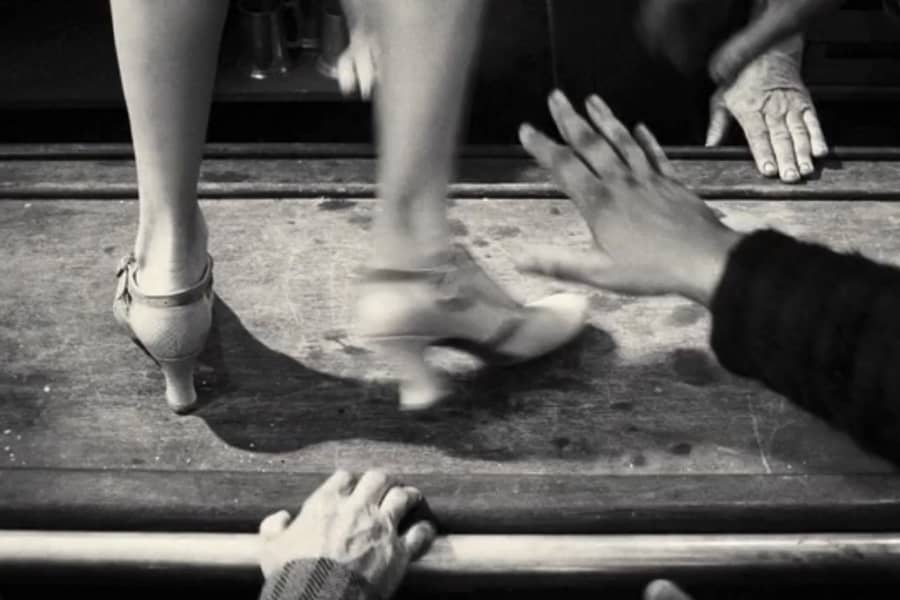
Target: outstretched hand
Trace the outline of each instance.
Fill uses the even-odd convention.
[[[560,91],[550,95],[549,104],[551,113],[565,144],[558,144],[529,125],[523,125],[519,132],[522,145],[552,176],[577,207],[593,235],[594,245],[589,252],[579,254],[567,249],[547,249],[529,254],[519,260],[519,270],[575,281],[621,293],[640,295],[680,294],[707,305],[722,274],[729,250],[739,236],[723,224],[703,201],[675,180],[673,168],[652,134],[640,124],[632,136],[599,97],[591,96],[585,104],[590,123],[579,115]]]

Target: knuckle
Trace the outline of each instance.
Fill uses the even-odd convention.
[[[401,500],[406,497],[406,491],[401,487],[396,486],[392,487],[386,492],[384,500],[387,501],[392,501]]]
[[[807,135],[808,130],[804,124],[800,123],[789,123],[788,126],[789,133],[793,136],[802,136]]]
[[[610,187],[595,179],[587,184],[586,189],[586,200],[590,207],[595,208],[595,209],[609,201],[613,197],[609,188]]]
[[[389,478],[388,474],[384,470],[378,469],[370,469],[365,474],[368,479],[373,480],[380,483],[382,482],[386,482]]]
[[[584,127],[575,127],[571,137],[573,145],[580,147],[587,147],[593,144],[596,138],[595,135]]]
[[[612,141],[618,146],[622,146],[627,144],[631,140],[630,136],[627,131],[622,126],[612,127],[610,133]]]
[[[785,142],[791,139],[790,131],[786,128],[778,128],[770,131],[770,138],[775,142]]]
[[[549,156],[551,168],[557,172],[563,172],[570,166],[572,158],[569,150],[561,146],[556,146],[551,151]]]
[[[590,198],[595,195],[595,189],[597,185],[597,181],[596,178],[587,173],[581,173],[576,177],[574,178],[572,187],[580,196]]]
[[[748,139],[753,142],[759,142],[768,141],[769,137],[769,132],[764,128],[748,128],[744,131]]]
[[[367,484],[372,487],[379,487],[386,486],[390,481],[390,477],[385,471],[376,469],[367,471],[363,476]]]
[[[321,495],[315,495],[310,497],[302,504],[300,512],[303,514],[318,514],[324,511],[324,509],[329,503],[325,502]]]

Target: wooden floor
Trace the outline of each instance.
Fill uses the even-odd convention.
[[[0,514],[0,527],[43,527],[249,530],[268,511],[296,505],[333,468],[385,467],[422,486],[431,497],[431,507],[446,530],[492,532],[869,530],[900,527],[900,478],[888,464],[859,450],[846,438],[776,395],[725,372],[708,350],[709,318],[704,310],[677,298],[639,300],[515,274],[511,258],[521,247],[543,242],[586,248],[590,238],[566,200],[539,198],[475,198],[455,200],[449,210],[455,235],[475,252],[490,273],[523,300],[562,290],[576,290],[591,296],[591,326],[575,344],[535,364],[481,373],[466,356],[439,352],[435,358],[457,374],[458,392],[441,407],[419,415],[400,413],[390,371],[353,332],[354,276],[369,254],[373,200],[325,197],[293,199],[204,199],[216,267],[216,328],[206,353],[200,386],[205,405],[189,417],[171,415],[162,398],[162,379],[152,363],[116,329],[111,312],[115,266],[132,244],[137,213],[135,200],[0,199]],[[725,200],[711,203],[740,228],[772,226],[843,249],[857,248],[875,259],[900,264],[900,203],[867,200],[841,201]]]

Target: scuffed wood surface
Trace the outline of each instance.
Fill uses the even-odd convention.
[[[705,311],[677,298],[639,300],[517,275],[510,258],[521,247],[544,242],[585,247],[589,239],[573,208],[564,200],[459,200],[449,209],[454,231],[483,260],[489,272],[521,298],[530,300],[559,289],[578,290],[591,295],[591,327],[576,344],[538,363],[500,371],[474,372],[474,362],[454,354],[439,354],[438,360],[457,374],[460,390],[445,405],[422,415],[399,413],[390,371],[352,331],[354,273],[369,254],[372,200],[323,200],[204,201],[216,261],[217,329],[206,355],[205,407],[189,417],[171,415],[162,398],[162,378],[152,363],[117,330],[110,311],[116,263],[134,239],[136,202],[0,201],[0,438],[0,521],[27,516],[29,507],[48,503],[48,519],[88,514],[101,523],[105,510],[124,521],[131,502],[136,508],[131,520],[165,521],[166,498],[173,499],[174,518],[246,526],[258,509],[281,507],[331,469],[377,466],[418,476],[435,491],[438,516],[459,529],[489,528],[489,514],[500,515],[520,490],[532,506],[505,524],[508,530],[533,524],[542,531],[562,529],[627,529],[631,522],[649,530],[675,523],[687,530],[695,517],[713,514],[721,525],[764,508],[802,519],[817,497],[824,513],[806,515],[807,521],[848,508],[837,528],[869,523],[864,506],[900,525],[898,479],[889,465],[860,451],[846,438],[776,395],[721,370],[707,349],[709,320]],[[731,202],[713,203],[740,227],[774,226],[845,249],[856,248],[877,259],[900,264],[900,204],[870,202]],[[458,495],[479,476],[486,482],[472,498]],[[568,478],[557,487],[540,477]],[[81,481],[68,489],[63,483],[67,475]],[[291,473],[308,474],[291,487]],[[137,513],[150,506],[156,519]],[[568,514],[555,506],[578,507]]]

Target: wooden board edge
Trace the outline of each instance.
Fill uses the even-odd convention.
[[[456,533],[682,533],[900,530],[900,477],[888,474],[850,475],[706,475],[570,476],[504,474],[449,475],[426,473],[402,475],[403,481],[421,487],[429,501],[423,512],[435,518],[442,531]],[[0,528],[35,529],[71,529],[177,531],[254,531],[262,517],[281,508],[296,510],[328,473],[45,469],[0,469]]]

